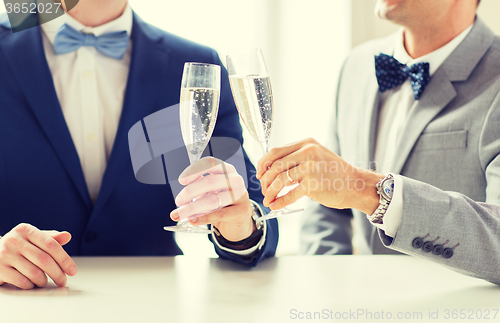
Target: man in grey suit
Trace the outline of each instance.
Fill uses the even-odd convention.
[[[329,150],[311,139],[273,150],[260,161],[257,175],[262,181],[262,188],[265,195],[264,205],[277,209],[294,202],[303,195],[311,197],[316,203],[305,212],[302,234],[303,252],[311,254],[352,254],[351,231],[352,218],[360,238],[359,251],[364,254],[383,254],[399,252],[435,261],[462,273],[500,284],[500,40],[476,15],[478,0],[379,0],[376,9],[378,15],[403,26],[401,31],[387,38],[368,42],[354,49],[344,64],[338,87],[335,118],[332,128],[332,142]],[[280,188],[297,182],[299,186],[283,197],[277,198]]]

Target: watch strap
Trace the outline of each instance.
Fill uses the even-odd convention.
[[[367,217],[371,223],[376,224],[383,224],[383,219],[390,205],[392,198],[392,194],[387,200],[382,193],[383,187],[384,182],[390,180],[394,180],[394,176],[392,174],[388,174],[388,175],[379,181],[376,185],[377,193],[380,197],[379,201],[379,205],[372,215],[367,215]]]
[[[247,238],[243,240],[234,242],[225,239],[218,231],[214,226],[215,236],[219,244],[224,247],[231,249],[238,250],[245,250],[250,248],[258,244],[262,238],[263,230],[256,230]]]
[[[230,241],[224,238],[223,236],[215,226],[213,228],[215,234],[214,234],[219,244],[224,247],[235,250],[244,250],[249,249],[257,245],[261,241],[264,231],[262,222],[258,221],[258,218],[262,216],[262,212],[258,204],[252,201],[249,201],[252,203],[253,211],[252,218],[254,222],[256,229],[250,236],[243,240],[237,241]]]

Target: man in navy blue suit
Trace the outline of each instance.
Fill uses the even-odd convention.
[[[179,214],[172,212],[177,207],[169,185],[145,185],[135,180],[127,143],[127,132],[138,121],[155,112],[178,103],[183,65],[187,60],[222,65],[215,51],[160,30],[142,21],[131,9],[126,0],[88,0],[80,2],[67,14],[38,26],[14,33],[5,15],[0,17],[0,235],[0,284],[9,283],[24,289],[46,286],[48,276],[59,286],[65,286],[68,276],[76,275],[77,268],[70,256],[83,255],[176,255],[181,254],[172,234],[163,230],[163,226],[175,224]],[[255,216],[263,211],[255,201],[262,201],[259,184],[255,179],[255,171],[245,154],[248,187],[234,203],[215,191],[218,182],[224,178],[242,179],[229,164],[225,176],[209,175],[202,180],[213,185],[193,185],[189,191],[206,196],[207,203],[215,204],[215,211],[190,221],[196,225],[212,224],[217,230],[210,237],[221,257],[253,266],[262,258],[274,255],[278,239],[277,220],[267,221],[263,227],[256,225]],[[235,138],[242,143],[241,128],[229,86],[227,73],[222,67],[221,101],[214,136]],[[109,38],[120,45],[112,50],[101,44]],[[185,205],[191,201],[189,194],[185,194],[176,203]],[[27,21],[37,23],[32,14]],[[74,40],[80,38],[83,42],[76,46]]]

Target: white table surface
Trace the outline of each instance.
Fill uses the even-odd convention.
[[[256,268],[248,268],[221,259],[192,257],[98,258],[75,258],[79,271],[77,275],[69,278],[67,288],[58,288],[51,282],[46,288],[23,291],[9,285],[0,287],[0,323],[84,322],[89,323],[112,322],[193,322],[376,322],[384,321],[403,322],[458,322],[452,315],[462,312],[470,318],[462,322],[500,322],[500,313],[494,314],[500,307],[500,287],[481,280],[464,276],[433,263],[407,256],[289,256],[266,260]],[[469,319],[478,316],[485,317],[489,310],[489,319]],[[316,319],[307,319],[308,311],[313,318],[316,311]]]

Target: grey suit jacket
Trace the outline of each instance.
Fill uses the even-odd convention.
[[[397,143],[397,155],[390,172],[403,174],[403,216],[401,226],[393,240],[371,224],[363,213],[353,210],[337,210],[314,204],[304,213],[302,235],[302,252],[312,254],[352,254],[351,235],[351,215],[354,215],[355,232],[359,233],[362,253],[385,254],[397,251],[438,262],[462,273],[500,284],[500,39],[478,18],[470,33],[433,75],[421,98],[410,110]],[[356,166],[370,167],[373,163],[378,121],[379,95],[374,68],[374,56],[383,53],[392,55],[396,39],[395,35],[366,43],[353,50],[344,65],[337,94],[336,117],[333,124],[331,149]],[[447,258],[413,247],[412,243],[417,236],[452,249],[453,257]]]

